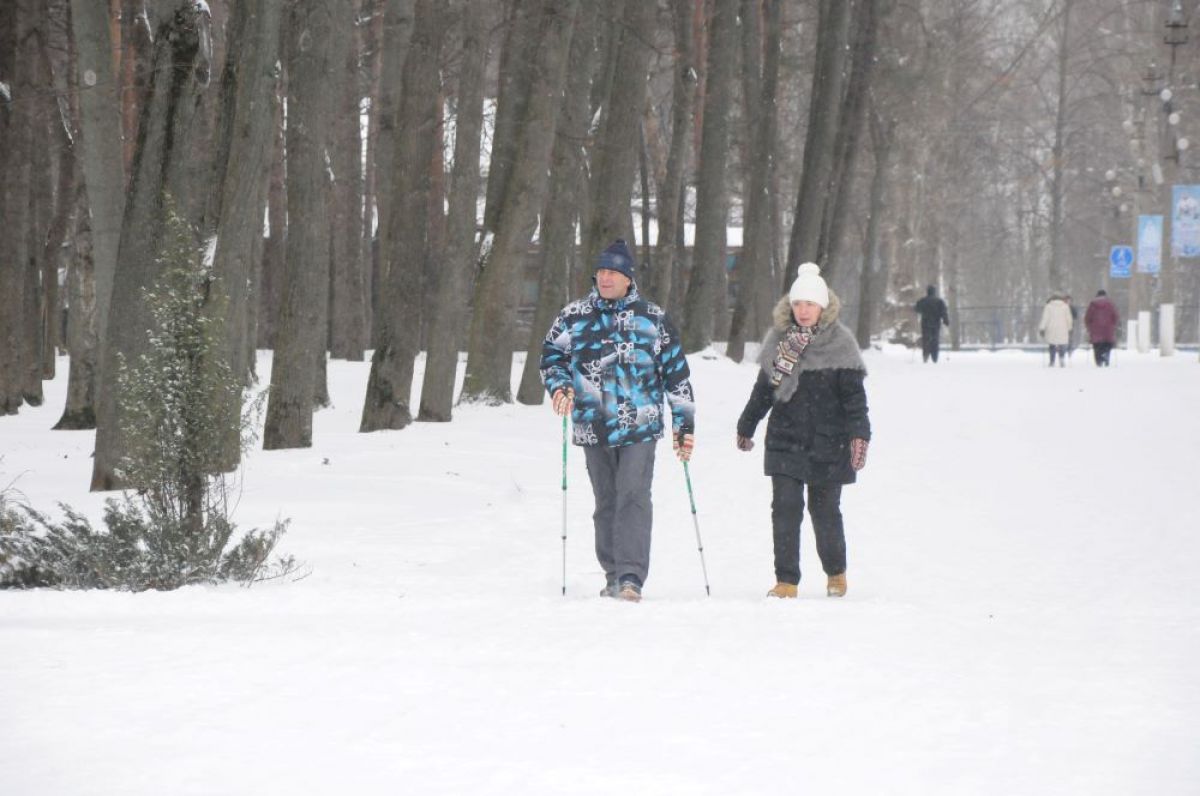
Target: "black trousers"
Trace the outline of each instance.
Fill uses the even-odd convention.
[[[800,532],[805,506],[805,483],[787,476],[772,475],[773,496],[772,511],[775,572],[777,582],[798,584],[800,580]],[[843,523],[840,507],[841,484],[808,484],[808,509],[813,522],[817,550],[824,572],[828,575],[842,574],[846,569],[846,548]]]
[[[922,328],[922,345],[923,361],[928,361],[931,357],[935,364],[938,360],[940,340],[940,327],[935,327],[931,330]]]
[[[1110,362],[1110,354],[1115,345],[1110,342],[1103,342],[1099,343],[1093,343],[1093,353],[1096,366],[1108,366]]]

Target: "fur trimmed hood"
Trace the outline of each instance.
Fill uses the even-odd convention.
[[[795,392],[800,373],[807,371],[838,369],[866,370],[856,339],[847,327],[839,322],[841,301],[831,288],[829,305],[822,311],[817,332],[800,357],[792,374],[784,379],[775,390],[775,401],[788,401]],[[764,338],[759,358],[759,365],[763,372],[771,377],[779,342],[784,333],[795,323],[788,297],[784,296],[776,305],[772,313],[773,325]]]

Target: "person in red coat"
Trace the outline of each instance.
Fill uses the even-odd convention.
[[[1084,322],[1093,347],[1093,353],[1096,366],[1102,367],[1110,365],[1110,354],[1115,345],[1117,328],[1119,319],[1115,306],[1108,297],[1105,290],[1099,290],[1096,297],[1090,302],[1085,313]]]

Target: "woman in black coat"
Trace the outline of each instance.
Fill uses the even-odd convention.
[[[842,485],[853,483],[865,462],[870,432],[867,402],[864,387],[865,367],[853,334],[838,320],[840,301],[824,282],[815,263],[803,264],[787,296],[775,307],[773,327],[764,338],[757,381],[737,424],[737,447],[745,452],[751,450],[757,425],[769,411],[764,469],[773,482],[772,517],[776,584],[768,593],[769,597],[796,597],[799,578],[799,534],[805,506],[805,484],[821,564],[827,576],[827,595],[840,597],[846,593],[846,547],[840,501]]]

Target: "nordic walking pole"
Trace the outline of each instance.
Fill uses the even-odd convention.
[[[689,471],[688,462],[684,461],[683,464],[691,510],[695,532],[707,596],[711,596],[711,592],[708,579],[703,547],[698,522],[697,513]]]
[[[563,508],[562,531],[562,595],[565,596],[566,590],[566,554],[567,532],[567,461],[568,439],[568,418],[565,414],[562,419],[562,504]]]

